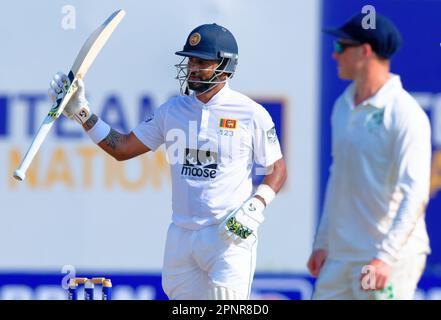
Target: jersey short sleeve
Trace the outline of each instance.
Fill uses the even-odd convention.
[[[257,164],[266,167],[270,166],[276,161],[282,158],[281,150],[274,123],[268,111],[259,105],[254,115],[253,123],[254,125],[253,144],[254,160]]]
[[[138,139],[145,145],[153,151],[154,151],[165,142],[165,138],[166,134],[165,129],[165,123],[166,115],[168,108],[168,103],[165,103],[155,110],[153,114],[148,117],[135,128],[133,132]]]

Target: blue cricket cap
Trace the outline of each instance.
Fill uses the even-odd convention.
[[[374,23],[364,13],[359,13],[350,18],[345,24],[338,28],[328,28],[323,30],[323,32],[333,35],[341,39],[350,40],[356,42],[370,44],[374,52],[381,57],[388,59],[400,48],[402,40],[398,30],[391,20],[375,12],[375,29],[368,27]]]

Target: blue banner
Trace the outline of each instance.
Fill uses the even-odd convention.
[[[68,294],[67,290],[62,287],[63,274],[51,273],[0,273],[0,300],[67,300]],[[251,294],[251,300],[309,300],[313,291],[314,279],[302,274],[272,274],[258,273],[255,277]],[[113,286],[112,291],[112,300],[166,300],[167,298],[161,287],[161,277],[160,273],[140,274],[107,274],[83,273],[77,277],[105,277],[111,280]],[[441,299],[441,278],[424,276],[421,281],[415,297],[417,299]],[[94,295],[98,301],[101,297],[101,286],[96,285]],[[84,300],[84,287],[80,285],[78,292],[78,300]]]
[[[5,136],[8,134],[8,130],[7,125],[8,121],[7,116],[8,118],[8,101],[7,97],[3,96],[0,96],[0,138],[1,136]]]

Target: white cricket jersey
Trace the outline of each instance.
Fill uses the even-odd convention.
[[[270,166],[282,156],[274,125],[270,115],[263,107],[244,95],[230,89],[227,82],[224,87],[206,104],[197,99],[195,95],[174,97],[155,110],[153,117],[139,124],[133,131],[137,138],[153,151],[165,143],[167,158],[171,168],[172,182],[172,219],[175,224],[188,229],[197,230],[203,227],[218,223],[229,213],[239,207],[253,194],[252,171],[254,163],[264,167]]]
[[[399,76],[391,74],[390,78],[377,93],[357,106],[354,106],[355,86],[353,82],[337,100],[334,106],[331,122],[332,128],[332,153],[333,161],[326,193],[324,210],[314,245],[314,249],[323,248],[328,249],[330,258],[341,260],[367,260],[378,258],[390,264],[394,263],[402,256],[412,253],[430,253],[428,236],[426,231],[424,207],[429,198],[431,155],[431,132],[429,120],[425,113],[415,100],[402,87]]]

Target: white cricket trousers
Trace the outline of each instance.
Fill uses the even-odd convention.
[[[175,300],[234,299],[249,299],[252,281],[255,270],[257,241],[254,237],[250,237],[239,245],[226,245],[218,233],[218,225],[209,226],[199,230],[191,230],[180,227],[172,223],[169,227],[165,249],[162,277],[162,286],[169,299]]]
[[[410,256],[402,259],[392,266],[390,277],[385,289],[373,291],[366,291],[361,289],[361,283],[360,279],[363,267],[366,263],[333,260],[328,259],[322,268],[316,282],[312,299],[317,300],[385,300],[389,299],[400,300],[412,300],[418,283],[424,270],[426,262],[426,255],[424,254]]]

